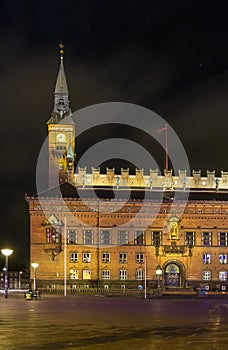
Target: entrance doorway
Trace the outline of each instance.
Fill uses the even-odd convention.
[[[181,285],[181,278],[180,267],[175,263],[171,262],[165,267],[164,274],[164,283],[165,287],[172,288],[179,288]]]

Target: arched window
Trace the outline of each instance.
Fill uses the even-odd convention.
[[[140,268],[136,270],[136,280],[143,280],[144,278],[144,269]]]

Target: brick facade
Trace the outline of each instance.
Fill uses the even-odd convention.
[[[68,287],[76,288],[88,286],[93,287],[108,285],[112,288],[124,285],[128,288],[132,287],[136,288],[145,281],[145,260],[146,262],[146,277],[148,285],[155,286],[157,279],[155,271],[158,264],[162,269],[162,285],[168,288],[207,285],[211,289],[227,286],[227,262],[228,248],[227,244],[228,226],[228,206],[226,201],[188,201],[183,213],[183,203],[178,203],[173,207],[172,200],[165,200],[160,206],[152,200],[145,203],[141,211],[143,200],[129,200],[126,204],[119,201],[106,200],[102,201],[88,200],[83,203],[80,199],[64,198],[64,210],[62,210],[62,201],[51,197],[42,198],[28,197],[30,217],[31,260],[39,263],[37,270],[37,279],[40,287],[49,287],[62,288],[66,276]],[[47,235],[53,227],[57,232],[57,238],[54,230],[54,238]],[[86,255],[83,260],[84,253],[89,253],[89,260]]]

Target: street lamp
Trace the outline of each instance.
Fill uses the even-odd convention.
[[[39,263],[31,263],[31,265],[34,269],[34,291],[36,291],[36,269],[39,265]]]
[[[158,287],[158,292],[160,292],[160,277],[162,274],[162,269],[160,265],[157,265],[156,270],[156,272],[155,270],[157,277],[158,275],[158,282],[157,289]]]
[[[8,296],[8,258],[13,252],[13,250],[11,249],[1,249],[2,254],[5,256],[5,298],[9,297]]]

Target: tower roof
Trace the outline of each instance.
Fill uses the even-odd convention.
[[[51,117],[48,121],[47,124],[54,123],[58,123],[66,117],[70,115],[71,114],[71,110],[69,106],[69,95],[66,77],[64,68],[63,57],[64,52],[63,50],[64,46],[62,43],[59,45],[60,49],[60,65],[57,77],[54,94],[54,104],[52,113]]]
[[[61,60],[58,74],[56,83],[55,90],[54,94],[67,94],[68,96],[68,90],[66,78],[65,73],[63,61],[63,56],[61,53]]]

